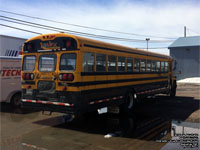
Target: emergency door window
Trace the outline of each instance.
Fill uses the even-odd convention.
[[[39,59],[39,71],[44,72],[51,72],[55,70],[56,68],[56,57],[57,59],[56,55],[52,54],[44,54],[46,55],[41,55]]]
[[[23,69],[22,67],[23,71],[33,71],[35,67],[36,57],[34,56],[24,56],[23,61]]]

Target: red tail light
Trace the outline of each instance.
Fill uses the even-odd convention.
[[[27,73],[26,76],[26,80],[30,80],[31,78],[29,73]]]
[[[73,81],[74,79],[74,75],[70,73],[69,75],[68,73],[68,81]]]
[[[64,81],[68,80],[68,74],[63,74],[62,76],[62,80],[66,80]]]
[[[24,53],[21,51],[19,51],[19,55],[22,55]]]
[[[60,74],[59,77],[60,80],[65,81],[73,81],[74,79],[74,75],[71,73],[63,73],[65,74]]]
[[[22,79],[25,80],[33,80],[34,78],[34,74],[32,73],[23,73],[22,75]]]

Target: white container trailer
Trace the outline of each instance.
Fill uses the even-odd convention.
[[[25,39],[19,38],[2,35],[0,35],[0,102],[10,102],[15,106],[19,106],[21,103],[21,57],[19,54],[20,50],[21,51],[23,43],[27,40]]]

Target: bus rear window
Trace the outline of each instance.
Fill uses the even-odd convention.
[[[66,70],[70,70],[74,71],[76,67],[76,54],[74,53],[64,53],[66,54],[62,54],[60,60],[60,70],[63,70],[61,71]]]
[[[44,72],[51,72],[55,70],[56,68],[56,59],[57,59],[56,55],[52,54],[44,54],[46,55],[41,55],[39,59],[39,71]]]
[[[25,71],[33,71],[35,67],[35,65],[36,57],[34,56],[24,56],[23,61],[23,65],[22,70]]]

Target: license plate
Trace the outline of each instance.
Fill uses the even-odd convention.
[[[26,92],[26,94],[32,94],[33,92],[33,90],[31,89],[27,89]]]

